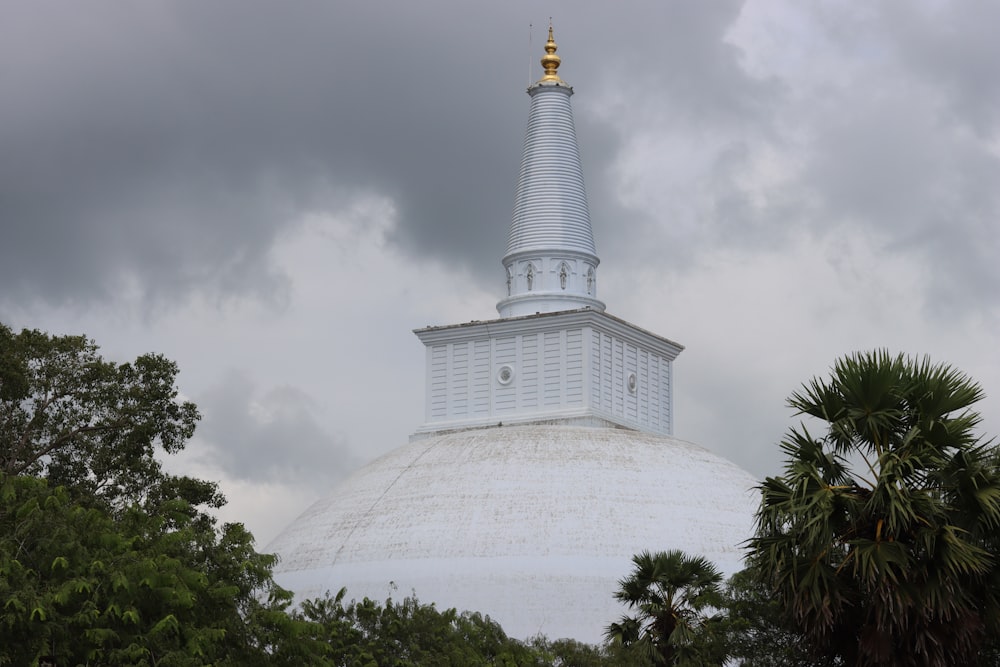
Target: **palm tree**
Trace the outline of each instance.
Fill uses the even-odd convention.
[[[804,425],[792,429],[780,445],[788,458],[784,474],[764,481],[755,537],[750,542],[749,563],[765,576],[814,650],[833,664],[940,666],[973,665],[984,641],[1000,629],[1000,472],[996,450],[974,433],[981,417],[969,407],[984,397],[979,385],[949,366],[880,352],[853,354],[836,362],[829,381],[814,379],[790,397],[789,404],[796,412],[825,422],[826,433],[814,438]]]
[[[635,616],[626,616],[618,623],[612,623],[607,629],[605,635],[608,642],[625,646],[634,646],[648,657],[654,666],[671,666],[685,664],[699,664],[707,646],[699,641],[711,619],[707,612],[722,605],[720,587],[722,576],[710,562],[701,557],[689,556],[678,550],[652,553],[645,551],[633,557],[634,570],[629,576],[619,581],[619,589],[614,596],[637,612]]]

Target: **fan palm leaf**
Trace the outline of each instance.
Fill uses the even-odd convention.
[[[981,388],[964,374],[948,366],[878,351],[851,355],[837,361],[828,379],[815,378],[789,397],[789,404],[800,416],[825,423],[825,433],[816,438],[802,425],[792,429],[780,445],[788,460],[783,475],[767,479],[759,486],[762,496],[755,537],[749,542],[750,562],[763,573],[819,653],[851,665],[972,665],[985,638],[1000,631],[1000,537],[1000,468],[995,448],[975,432],[981,418],[971,407],[984,397]]]

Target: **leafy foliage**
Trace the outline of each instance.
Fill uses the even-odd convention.
[[[455,609],[439,610],[432,604],[423,604],[409,596],[399,603],[389,599],[383,604],[366,598],[361,601],[343,602],[347,590],[341,589],[337,595],[303,602],[299,615],[319,628],[317,637],[328,645],[327,664],[354,666],[404,667],[414,665],[531,665],[529,650],[521,643],[508,638],[497,623],[478,614],[458,613]]]
[[[132,506],[120,517],[113,517],[104,510],[76,502],[65,487],[50,488],[46,481],[28,476],[0,477],[0,636],[0,664],[30,664],[40,655],[57,655],[60,664],[170,665],[245,664],[263,659],[271,647],[249,635],[250,629],[275,623],[265,615],[282,610],[288,596],[274,586],[269,576],[274,557],[254,553],[250,536],[238,523],[225,526],[220,534],[202,527],[184,500],[166,501],[154,515]]]
[[[162,479],[161,466],[153,455],[157,447],[168,453],[180,451],[193,433],[199,414],[193,403],[177,401],[176,365],[162,356],[149,354],[138,357],[134,362],[118,364],[101,359],[96,344],[82,336],[53,336],[30,329],[16,334],[0,323],[0,471],[8,475],[28,474],[48,477],[54,484],[77,488],[97,499],[122,506],[140,499]]]
[[[0,324],[0,638],[0,664],[31,664],[43,655],[56,655],[59,664],[145,665],[304,664],[313,645],[299,640],[311,626],[285,614],[291,595],[275,586],[270,573],[275,558],[254,552],[252,536],[238,523],[218,528],[207,510],[225,503],[214,483],[164,473],[154,453],[180,451],[192,434],[199,414],[193,403],[177,401],[176,365],[158,355],[143,355],[131,363],[117,364],[101,359],[96,344],[80,336],[52,336],[30,329],[17,334]]]
[[[570,639],[549,640],[541,635],[530,640],[529,645],[537,655],[536,664],[554,667],[649,667],[651,664],[647,657],[631,647],[616,645],[594,646]]]
[[[757,570],[747,569],[733,575],[727,582],[723,596],[722,640],[725,644],[727,653],[733,664],[757,667],[833,667],[839,663],[826,658],[818,658],[811,654],[810,647],[794,624],[793,620],[779,598],[775,597],[766,579]]]
[[[619,647],[597,647],[568,639],[550,640],[540,636],[524,642],[507,637],[500,625],[480,613],[458,612],[454,609],[438,610],[434,604],[422,604],[412,595],[399,602],[388,599],[383,603],[367,599],[345,602],[346,590],[342,588],[336,595],[303,602],[300,610],[293,613],[294,618],[312,623],[313,633],[310,638],[322,642],[327,649],[321,660],[311,664],[344,667],[409,667],[413,666],[452,667],[648,667],[649,662]]]
[[[826,434],[814,438],[804,426],[791,430],[781,446],[788,458],[784,475],[765,479],[750,556],[818,656],[852,665],[974,665],[986,639],[1000,631],[1000,543],[1000,470],[995,449],[980,441],[974,431],[981,418],[969,407],[984,397],[980,387],[963,374],[945,365],[876,352],[850,355],[836,362],[829,380],[814,379],[788,400],[797,412],[825,422]]]
[[[644,552],[633,557],[634,571],[619,582],[620,590],[614,595],[637,613],[633,616],[627,616],[607,628],[606,637],[612,645],[633,646],[655,666],[721,664],[725,657],[715,636],[720,619],[709,612],[719,608],[722,602],[720,587],[722,576],[710,562],[701,557],[689,556],[678,550],[664,552]]]

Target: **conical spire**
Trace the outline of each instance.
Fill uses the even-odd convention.
[[[594,244],[570,100],[573,90],[556,74],[561,62],[551,27],[541,62],[545,75],[528,89],[531,101],[508,246],[503,261],[507,278],[507,296],[496,305],[501,317],[506,317],[576,309],[586,307],[603,311],[605,306],[596,297],[596,270],[599,263]]]

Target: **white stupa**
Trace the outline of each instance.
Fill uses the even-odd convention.
[[[349,598],[397,599],[414,592],[421,601],[482,612],[499,621],[510,636],[525,638],[539,633],[596,643],[624,610],[612,597],[618,580],[630,572],[632,555],[643,550],[680,549],[707,557],[728,574],[740,569],[741,543],[752,534],[756,479],[736,465],[696,445],[673,438],[672,363],[683,347],[608,314],[596,295],[598,266],[570,104],[573,91],[557,74],[560,61],[550,28],[542,63],[545,75],[528,89],[531,105],[505,267],[507,292],[497,305],[500,319],[416,330],[427,351],[426,420],[406,445],[365,466],[289,525],[266,549],[280,555],[275,579],[303,600],[347,587]]]

